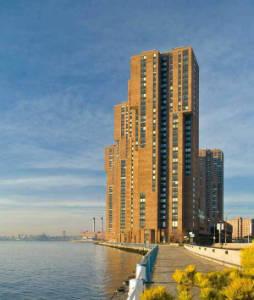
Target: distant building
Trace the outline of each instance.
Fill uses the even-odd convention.
[[[146,51],[131,58],[128,100],[115,106],[114,133],[115,144],[105,148],[105,167],[107,175],[106,212],[106,235],[108,240],[124,242],[142,242],[146,241],[155,242],[181,241],[191,232],[198,234],[199,226],[198,148],[199,142],[199,69],[192,47],[181,47],[162,53],[156,50]]]
[[[233,240],[241,240],[245,238],[252,237],[254,237],[254,219],[248,218],[237,217],[229,220],[228,219],[228,223],[232,224],[233,230],[232,236]]]
[[[97,231],[99,232],[89,231],[85,231],[81,233],[81,238],[84,240],[104,240],[105,237],[105,233],[103,232]]]
[[[218,149],[199,149],[199,175],[200,197],[200,209],[204,214],[208,223],[210,230],[218,223],[223,221],[224,207],[224,156],[222,151]]]

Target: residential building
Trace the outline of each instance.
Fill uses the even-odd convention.
[[[199,228],[199,162],[198,158],[199,136],[199,69],[192,47],[182,47],[161,53],[156,50],[146,51],[132,57],[130,64],[130,79],[128,85],[128,101],[116,105],[114,109],[114,137],[115,143],[105,149],[105,168],[107,176],[106,205],[106,238],[113,241],[128,242],[157,242],[182,241],[190,232],[198,234]]]
[[[205,217],[204,220],[204,226],[208,226],[211,232],[215,226],[216,228],[216,224],[223,221],[224,207],[224,156],[222,151],[218,149],[199,149],[199,179],[200,193],[199,191],[200,199],[200,209]]]
[[[245,238],[252,237],[254,237],[254,219],[248,218],[237,217],[229,220],[228,219],[228,223],[232,224],[233,230],[232,236],[233,240],[241,240]]]

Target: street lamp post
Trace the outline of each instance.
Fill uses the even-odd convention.
[[[215,230],[215,225],[216,225],[214,221],[214,225],[213,223],[214,227],[213,225],[214,229],[213,237],[214,245],[216,241]]]
[[[219,244],[221,244],[221,223],[219,223]]]
[[[218,218],[219,211],[218,210],[216,211],[215,212],[213,216],[214,229],[214,233],[213,237],[214,243],[215,245],[216,239],[216,229]],[[220,231],[219,233],[219,240],[220,238]]]
[[[219,231],[219,244],[222,244],[221,236],[222,232],[223,229],[224,231],[224,223],[221,222],[223,221],[219,221],[218,225],[217,223],[217,228]]]
[[[225,224],[224,229],[225,235],[224,242],[226,245],[227,241],[227,237],[226,226],[226,221]]]
[[[213,224],[213,242],[214,244],[216,239],[215,230],[215,218],[213,219],[208,218],[209,230],[210,234],[212,232],[210,230],[212,229],[211,224]]]
[[[224,225],[225,238],[224,241],[225,245],[227,242],[227,216],[226,214]]]

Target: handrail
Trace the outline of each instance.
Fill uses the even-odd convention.
[[[151,249],[156,246],[156,244],[144,243],[128,243],[114,242],[110,242],[109,244],[117,246],[121,246],[134,248],[138,248]]]
[[[151,245],[150,250],[142,259],[140,263],[136,265],[136,275],[135,279],[131,279],[129,282],[129,291],[127,300],[138,300],[140,295],[143,291],[146,283],[150,282],[151,280],[152,271],[155,263],[158,251],[158,245]]]

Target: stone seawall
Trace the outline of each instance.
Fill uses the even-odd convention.
[[[120,249],[125,251],[137,253],[141,255],[144,255],[151,250],[151,248],[144,244],[137,245],[137,244],[118,243],[102,242],[96,242],[97,245],[99,245],[114,248]]]

